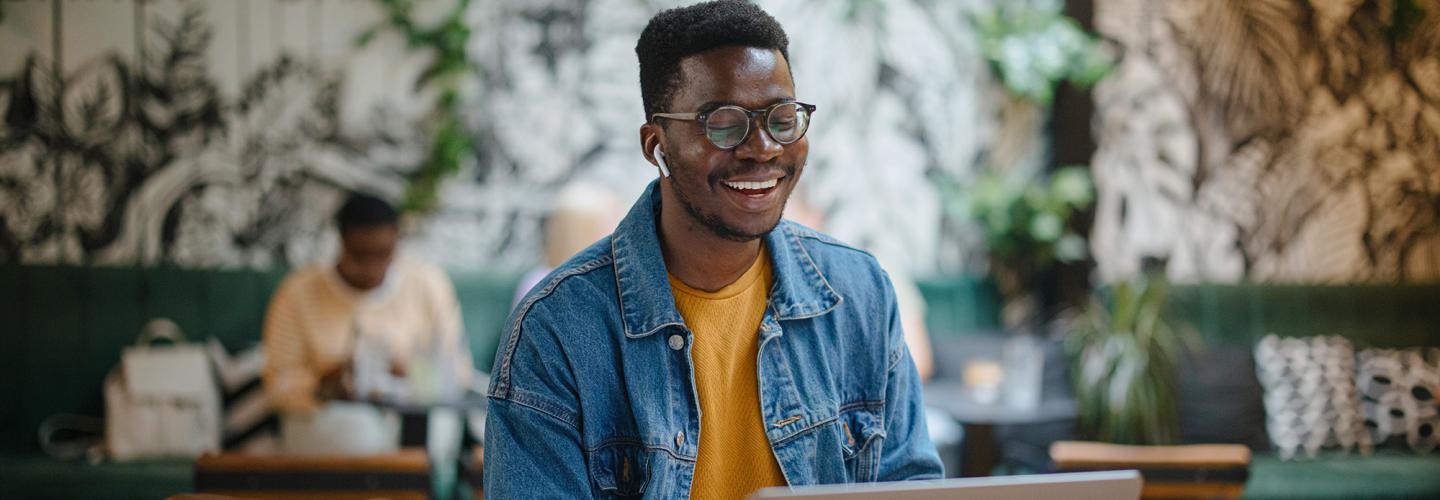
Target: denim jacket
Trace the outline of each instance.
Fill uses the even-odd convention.
[[[493,366],[485,436],[484,489],[491,498],[688,498],[695,469],[701,417],[690,355],[692,335],[676,309],[657,237],[658,184],[653,182],[614,233],[565,262],[531,291],[511,315]],[[942,478],[942,466],[925,425],[919,378],[903,339],[893,286],[873,257],[790,221],[784,221],[763,239],[773,260],[774,283],[759,331],[758,388],[767,439],[789,485]]]

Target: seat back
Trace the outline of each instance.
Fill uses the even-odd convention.
[[[256,499],[293,499],[304,498],[361,499],[380,498],[403,499],[424,499],[428,497],[430,482],[430,466],[424,449],[407,449],[391,454],[368,456],[321,456],[307,457],[224,454],[202,456],[195,461],[195,486],[197,493]]]

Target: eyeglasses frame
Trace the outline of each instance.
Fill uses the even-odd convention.
[[[738,147],[746,142],[752,129],[751,124],[759,117],[764,116],[767,124],[770,113],[782,106],[789,105],[798,105],[806,111],[807,116],[806,127],[800,136],[789,142],[780,141],[769,131],[767,126],[763,125],[759,128],[773,140],[779,144],[786,145],[792,144],[804,138],[810,127],[810,120],[818,106],[797,101],[784,101],[759,109],[752,110],[736,105],[726,105],[702,112],[680,113],[652,113],[652,121],[656,118],[662,118],[697,122],[703,130],[707,127],[707,120],[710,115],[724,109],[733,109],[738,110],[746,114],[746,131],[735,145],[728,147],[722,147],[716,144],[706,135],[706,139],[717,148],[727,150]]]

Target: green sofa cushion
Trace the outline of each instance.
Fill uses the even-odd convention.
[[[1370,457],[1334,454],[1323,455],[1314,460],[1285,462],[1272,454],[1260,454],[1253,458],[1244,498],[1259,500],[1278,499],[1440,499],[1440,454],[1418,455],[1405,450],[1383,450]]]
[[[1272,333],[1285,337],[1302,337],[1318,335],[1340,335],[1349,339],[1359,347],[1389,347],[1440,346],[1440,284],[1332,285],[1279,285],[1240,284],[1236,285],[1190,285],[1173,287],[1168,308],[1173,323],[1192,325],[1206,341],[1243,347],[1249,349],[1263,336]]]
[[[113,499],[117,500],[138,499],[150,500],[163,498],[180,493],[193,491],[193,462],[189,460],[168,460],[125,463],[105,463],[94,465],[72,461],[58,461],[42,455],[28,454],[2,454],[0,458],[0,498],[45,500],[52,499]]]

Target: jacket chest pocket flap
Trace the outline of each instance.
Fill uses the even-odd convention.
[[[876,467],[878,463],[878,450],[885,435],[881,409],[878,405],[848,408],[842,411],[837,418],[836,425],[840,433],[840,442],[846,464],[856,481],[873,481],[876,474]]]
[[[643,495],[648,481],[649,457],[645,447],[634,444],[609,444],[591,452],[588,458],[590,474],[597,488],[604,494],[614,497],[638,497]]]

